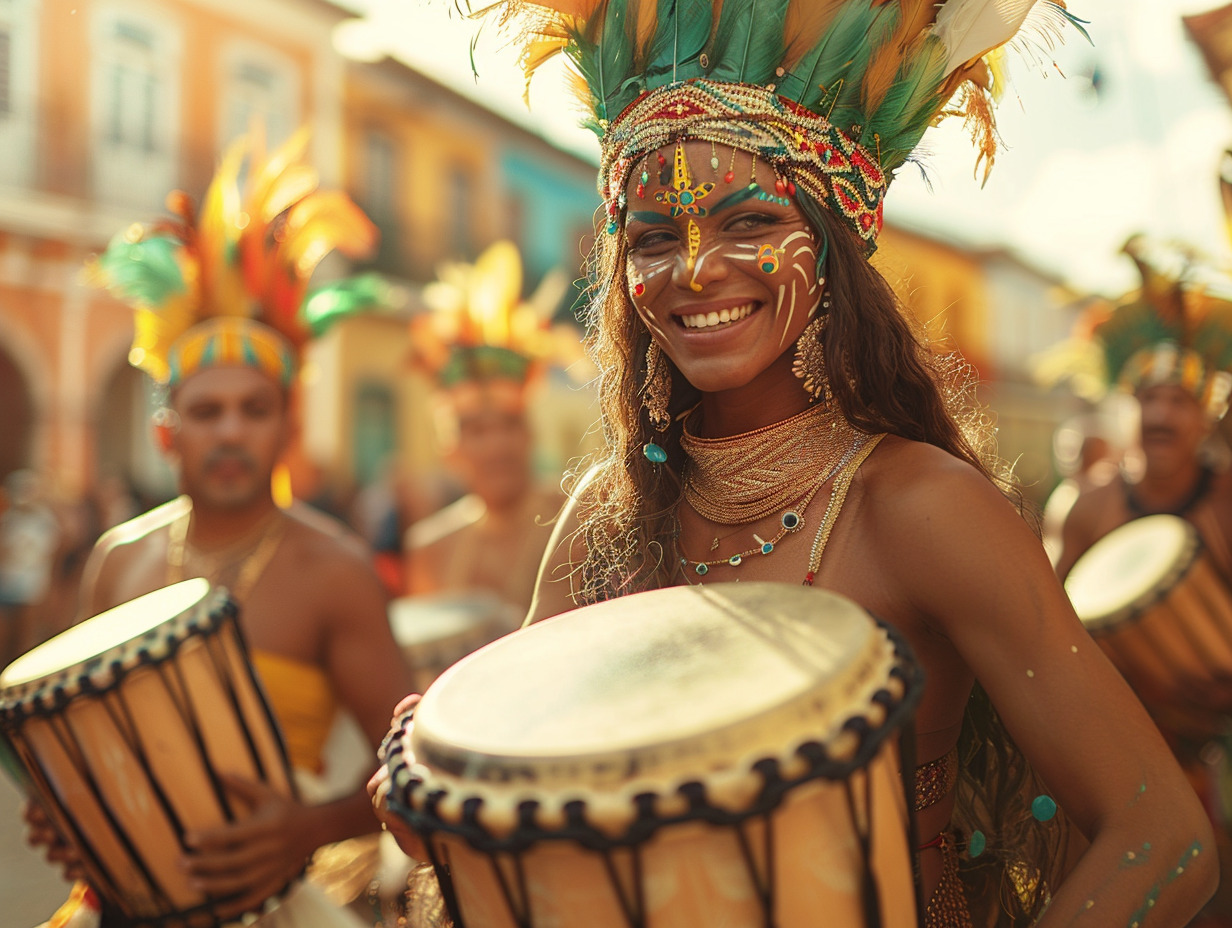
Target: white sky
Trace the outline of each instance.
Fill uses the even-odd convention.
[[[985,188],[973,178],[974,150],[957,119],[929,132],[921,146],[929,182],[910,164],[902,169],[887,198],[887,219],[971,245],[1004,245],[1039,268],[1058,274],[1077,287],[1116,294],[1133,285],[1135,275],[1129,261],[1116,253],[1133,232],[1186,239],[1207,252],[1232,261],[1217,185],[1217,167],[1224,148],[1232,145],[1232,109],[1206,72],[1199,55],[1181,26],[1180,15],[1213,8],[1222,0],[1069,0],[1069,10],[1090,22],[1093,47],[1075,31],[1054,56],[1066,79],[1051,67],[1013,62],[1014,84],[997,114],[1004,146]],[[461,19],[448,0],[346,0],[346,5],[367,11],[364,24],[345,24],[335,39],[342,52],[361,55],[388,53],[559,144],[597,161],[597,144],[590,133],[577,127],[577,110],[559,74],[540,73],[532,87],[530,112],[521,101],[523,82],[511,51],[492,33],[481,35],[475,55],[480,77],[471,76],[470,45],[476,24]],[[1088,76],[1097,68],[1102,80],[1098,97]]]

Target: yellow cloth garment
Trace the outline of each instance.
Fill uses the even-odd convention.
[[[323,769],[322,752],[333,723],[337,705],[336,698],[326,674],[318,667],[294,659],[253,649],[251,657],[286,743],[292,767],[317,773]]]

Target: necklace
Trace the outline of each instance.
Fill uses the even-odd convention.
[[[847,465],[868,440],[857,432],[851,444],[838,461],[825,471],[814,485],[798,502],[780,516],[780,531],[768,541],[755,534],[754,538],[759,544],[753,548],[725,558],[696,561],[690,559],[677,547],[682,567],[687,567],[692,563],[694,572],[699,576],[707,575],[711,567],[722,566],[740,567],[745,558],[755,554],[770,555],[786,535],[800,530],[805,524],[804,513],[823,485]],[[677,519],[677,539],[679,535],[679,523]],[[823,526],[826,520],[823,516]]]
[[[169,526],[166,575],[168,585],[185,579],[187,562],[195,559],[201,567],[192,575],[206,577],[212,584],[219,585],[222,577],[238,565],[237,575],[229,590],[233,598],[242,603],[272,558],[285,531],[286,520],[282,511],[277,509],[238,539],[218,551],[207,554],[194,551],[195,558],[190,558],[187,538],[192,512],[191,506]]]
[[[818,474],[831,471],[856,432],[837,410],[815,405],[788,419],[746,433],[715,439],[700,438],[690,432],[686,418],[680,443],[688,458],[683,479],[684,497],[698,514],[717,524],[742,525],[782,511],[800,498],[799,487],[816,483]]]

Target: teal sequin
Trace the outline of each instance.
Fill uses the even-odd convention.
[[[653,442],[649,442],[644,446],[643,451],[645,457],[653,463],[663,463],[667,461],[667,455],[665,450]]]
[[[986,848],[986,838],[983,832],[979,830],[974,830],[969,839],[967,849],[970,858],[976,858],[980,856]]]
[[[1037,821],[1046,822],[1052,819],[1055,815],[1057,811],[1057,806],[1054,800],[1050,797],[1046,795],[1040,795],[1035,798],[1031,805],[1032,815]]]

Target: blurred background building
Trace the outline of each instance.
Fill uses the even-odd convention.
[[[327,275],[374,269],[396,286],[397,310],[348,319],[313,347],[305,371],[303,435],[292,464],[298,492],[343,513],[356,493],[393,470],[415,479],[431,477],[440,467],[426,384],[406,366],[407,317],[422,309],[421,290],[444,260],[470,260],[497,238],[511,238],[523,252],[527,292],[553,267],[578,278],[595,208],[594,155],[554,135],[542,114],[409,63],[369,36],[367,54],[356,54],[354,24],[392,33],[369,8],[368,20],[324,0],[0,0],[0,478],[19,469],[37,472],[44,494],[67,506],[93,499],[91,512],[68,518],[61,546],[85,548],[98,528],[174,492],[171,475],[152,448],[147,422],[152,400],[143,378],[126,363],[131,321],[126,308],[82,283],[83,261],[129,223],[158,217],[167,191],[179,187],[199,198],[226,143],[258,119],[274,144],[303,122],[312,125],[311,157],[327,185],[343,186],[382,229],[382,246],[367,269],[325,264]],[[1048,269],[1009,246],[974,247],[952,232],[893,211],[878,260],[922,324],[960,350],[975,367],[998,420],[1002,455],[1015,461],[1029,497],[1041,502],[1056,479],[1048,449],[1053,428],[1080,409],[1063,391],[1044,392],[1031,385],[1028,359],[1069,332],[1081,294],[1066,286],[1066,272]],[[562,382],[536,410],[544,433],[536,463],[547,477],[579,451],[579,437],[594,414],[587,395]],[[1227,86],[1229,15],[1224,10],[1189,18],[1185,25],[1215,76]],[[1098,62],[1068,83],[1071,95],[1107,85]],[[438,46],[430,29],[413,37],[418,48]]]

